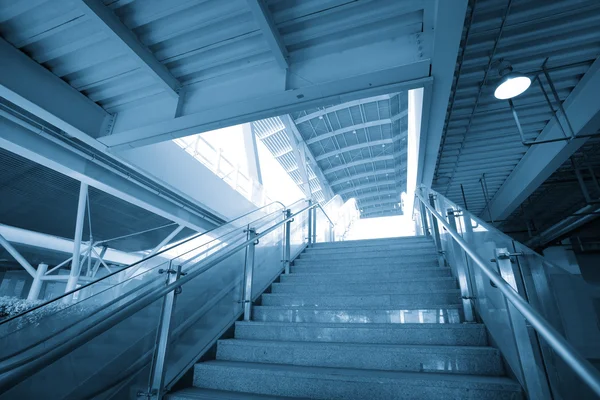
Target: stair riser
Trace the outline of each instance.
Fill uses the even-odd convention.
[[[343,243],[340,242],[331,244],[328,246],[324,244],[318,244],[315,246],[310,246],[305,250],[308,252],[325,252],[329,251],[333,252],[338,251],[366,251],[375,250],[380,251],[400,249],[409,249],[413,248],[426,249],[431,248],[435,249],[435,245],[433,241],[422,241],[424,242],[406,243],[395,243],[391,242],[387,244],[375,245],[355,245]]]
[[[224,390],[241,391],[260,394],[318,399],[339,399],[350,400],[379,399],[383,400],[396,399],[438,399],[442,398],[452,400],[456,399],[467,400],[514,400],[516,393],[512,391],[501,391],[502,387],[490,387],[482,383],[448,384],[444,381],[435,381],[415,379],[364,379],[356,378],[352,380],[314,374],[290,373],[284,371],[277,373],[269,369],[265,370],[228,367],[214,367],[209,364],[197,364],[194,375],[194,385],[199,387]]]
[[[400,255],[394,256],[386,254],[382,255],[380,252],[379,255],[372,255],[358,254],[354,256],[343,255],[321,256],[314,257],[312,256],[305,256],[301,255],[296,261],[306,262],[335,263],[339,262],[355,264],[366,263],[366,264],[379,263],[398,263],[407,264],[413,262],[437,262],[437,255],[433,254],[411,255]]]
[[[225,340],[219,342],[217,356],[217,360],[278,364],[287,364],[303,366],[366,369],[397,371],[458,373],[462,374],[492,376],[500,376],[504,374],[503,367],[499,352],[493,348],[443,347],[430,347],[416,348],[385,346],[375,346],[348,344],[344,345],[335,343],[320,345],[304,343],[259,343],[248,341]]]
[[[371,273],[365,274],[353,273],[348,270],[346,274],[342,273],[325,273],[331,271],[321,271],[321,273],[296,273],[288,275],[282,275],[280,279],[282,283],[306,284],[319,283],[326,284],[330,282],[340,283],[344,282],[353,283],[367,283],[375,281],[391,281],[395,282],[408,279],[421,278],[451,277],[451,270],[442,268],[429,268],[427,269],[419,269],[394,272]]]
[[[393,294],[371,295],[341,296],[321,295],[311,295],[295,294],[291,295],[271,294],[264,294],[262,297],[262,306],[304,306],[327,307],[388,307],[401,309],[406,308],[427,308],[431,306],[455,304],[460,304],[460,297],[458,292],[452,292],[413,294]]]
[[[424,257],[407,259],[405,258],[388,259],[366,258],[362,259],[358,258],[349,257],[346,259],[334,259],[330,260],[318,259],[294,259],[294,265],[306,266],[331,267],[340,267],[344,266],[348,267],[383,266],[410,267],[431,267],[438,266],[439,262],[437,258],[428,258]]]
[[[435,248],[426,247],[428,248],[417,249],[413,248],[399,249],[386,249],[364,250],[362,251],[354,249],[345,249],[338,251],[326,250],[328,251],[317,251],[311,250],[301,253],[300,258],[327,258],[356,256],[361,257],[369,257],[373,256],[378,257],[384,256],[391,257],[414,257],[422,255],[429,255],[438,256]]]
[[[368,323],[438,323],[442,322],[449,323],[461,323],[463,319],[461,310],[457,308],[451,308],[447,307],[441,308],[420,310],[402,310],[396,309],[392,310],[380,309],[337,309],[333,310],[327,309],[283,309],[279,307],[262,307],[258,306],[253,308],[252,317],[253,321],[272,322],[297,322],[320,323],[357,323],[361,324]],[[441,311],[444,316],[439,316]]]
[[[417,273],[423,270],[433,269],[436,270],[439,268],[437,262],[433,263],[425,263],[395,264],[384,263],[380,264],[368,264],[358,265],[340,264],[336,265],[324,264],[310,264],[302,263],[298,264],[294,263],[291,267],[291,272],[294,273],[378,273],[404,272],[405,271],[409,273]]]
[[[455,279],[440,279],[436,280],[425,281],[419,280],[395,282],[363,283],[338,283],[322,284],[302,285],[274,283],[271,288],[272,293],[317,293],[340,294],[381,293],[417,293],[427,291],[441,291],[449,289],[456,289],[457,285]]]
[[[465,329],[460,325],[449,324],[442,329],[429,329],[427,324],[421,325],[417,328],[399,329],[394,326],[390,327],[359,327],[342,325],[338,328],[311,326],[284,326],[246,325],[236,324],[235,337],[241,339],[288,341],[317,342],[362,343],[370,343],[410,345],[437,345],[460,346],[487,346],[486,331],[482,328]]]
[[[413,237],[409,238],[400,238],[402,239],[395,238],[380,240],[355,240],[335,242],[320,242],[310,245],[310,248],[333,248],[354,247],[377,246],[402,245],[430,244],[434,241],[430,238],[418,238]]]

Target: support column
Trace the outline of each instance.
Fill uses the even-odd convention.
[[[256,181],[262,185],[262,175],[260,167],[259,157],[257,148],[256,137],[254,132],[253,123],[248,123],[242,125],[243,133],[243,138],[245,146],[246,157],[247,161],[247,169],[252,180]]]
[[[40,263],[37,268],[35,277],[34,277],[32,285],[27,296],[27,300],[38,300],[39,296],[43,283],[42,277],[44,276],[48,269],[48,265],[44,263]]]
[[[75,289],[77,284],[80,272],[80,261],[81,245],[82,233],[84,225],[84,221],[88,191],[88,185],[82,182],[81,181],[80,187],[77,212],[74,240],[73,256],[69,278],[66,285],[65,293],[69,292]]]

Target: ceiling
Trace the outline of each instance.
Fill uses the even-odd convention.
[[[466,205],[470,211],[496,223],[506,231],[524,230],[524,224],[513,222],[522,212],[520,204],[527,210],[529,203],[539,203],[534,207],[529,207],[530,219],[539,220],[540,227],[548,224],[552,217],[560,218],[556,210],[569,212],[581,199],[571,199],[571,195],[579,197],[581,192],[572,186],[572,169],[567,158],[589,139],[581,139],[569,145],[573,149],[566,155],[566,144],[553,145],[545,144],[530,146],[523,145],[507,101],[499,101],[492,94],[500,79],[497,63],[502,60],[509,61],[515,70],[533,77],[539,76],[548,97],[556,112],[560,112],[549,83],[554,84],[560,103],[577,105],[566,110],[571,122],[580,120],[576,114],[593,96],[588,84],[587,93],[581,78],[589,72],[588,76],[595,78],[598,63],[594,64],[600,52],[600,3],[596,1],[478,0],[469,3],[450,97],[432,187],[459,204]],[[551,130],[558,131],[558,126],[537,80],[528,91],[513,100],[527,141],[544,139]],[[571,174],[570,184],[554,185],[564,173]],[[595,146],[582,148],[579,154],[594,153]],[[546,68],[551,81],[545,76],[542,68]],[[545,191],[552,185],[552,197]],[[586,103],[583,96],[586,92],[589,97]],[[564,150],[556,150],[559,146],[565,146]],[[556,175],[551,173],[558,168]]]
[[[273,143],[271,147],[297,182],[308,181],[316,198],[322,201],[337,193],[346,198],[356,197],[365,217],[399,214],[399,194],[405,190],[406,147],[405,143],[407,90],[425,87],[433,101],[429,111],[432,119],[439,119],[445,107],[468,0],[441,1],[429,0],[177,0],[167,1],[121,0],[35,0],[0,3],[0,57],[4,62],[0,82],[0,94],[10,102],[58,129],[72,142],[77,141],[104,157],[119,161],[120,151],[237,124],[272,118],[271,126],[278,126],[277,116],[290,133],[298,140],[307,142],[304,154],[310,160],[304,180],[290,156],[291,143]],[[21,142],[22,155],[28,151]]]
[[[406,165],[408,117],[407,92],[402,92],[358,100],[340,104],[314,108],[293,113],[288,116],[272,118],[255,122],[254,128],[257,135],[300,187],[303,181],[298,165],[292,137],[297,134],[299,143],[306,146],[308,157],[308,175],[311,185],[311,191],[317,202],[329,200],[327,187],[331,189],[333,195],[338,194],[345,200],[356,198],[362,218],[403,214],[400,204],[400,194],[406,190]],[[282,120],[291,121],[287,127]]]

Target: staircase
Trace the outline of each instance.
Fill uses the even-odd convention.
[[[459,290],[449,268],[439,267],[434,242],[424,237],[318,243],[304,251],[294,263],[290,275],[281,275],[281,281],[272,285],[271,292],[262,295],[261,304],[254,307],[252,321],[235,323],[235,339],[219,340],[215,360],[195,365],[194,387],[168,395],[171,400],[198,399],[273,399],[277,398],[352,399],[523,399],[521,387],[506,376],[499,350],[489,346],[484,325],[463,323]]]

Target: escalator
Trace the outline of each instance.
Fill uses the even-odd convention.
[[[164,389],[169,390],[243,313],[243,286],[247,254],[249,228],[256,230],[258,241],[254,247],[254,264],[252,284],[252,298],[259,296],[284,269],[285,229],[289,229],[289,250],[292,256],[301,252],[305,246],[307,237],[322,240],[332,237],[329,224],[321,224],[320,231],[315,229],[318,213],[325,214],[322,209],[301,199],[286,209],[281,203],[273,203],[238,218],[213,230],[199,234],[128,267],[0,323],[0,399],[98,399],[157,398],[158,394],[149,382],[157,360],[156,347],[164,300],[168,293],[177,293],[169,328],[169,343],[164,364]],[[172,274],[180,270],[179,279],[173,283]]]

